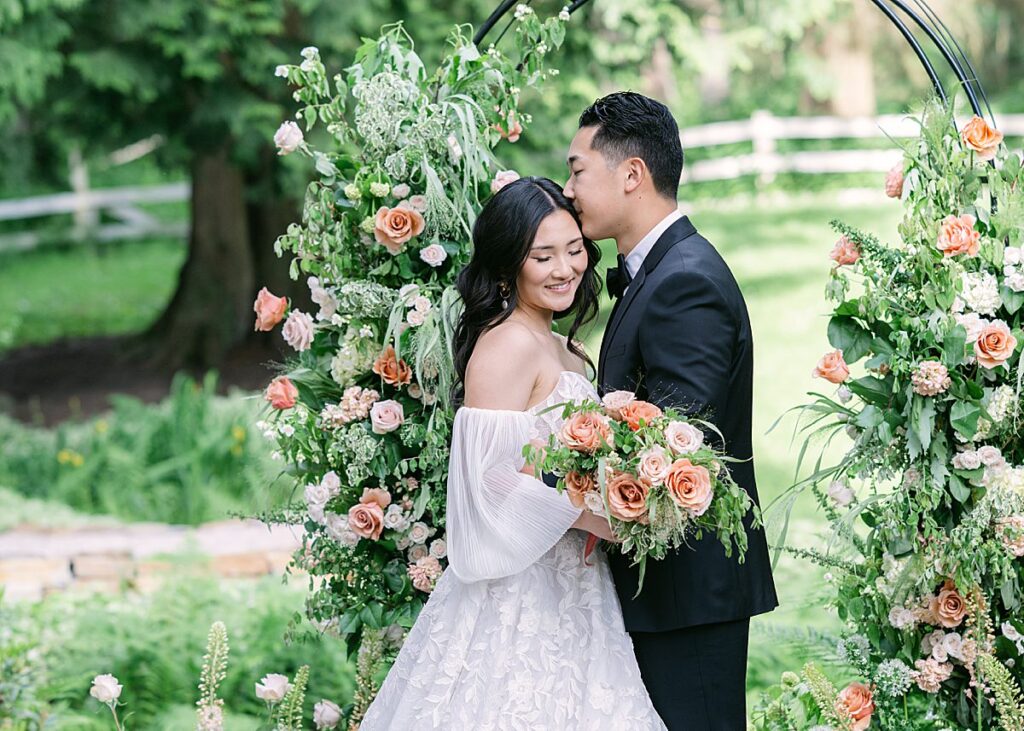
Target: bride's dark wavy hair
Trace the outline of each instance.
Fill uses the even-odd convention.
[[[458,275],[456,287],[464,303],[464,309],[456,327],[453,343],[454,366],[458,377],[453,400],[461,402],[469,359],[481,335],[506,320],[513,312],[518,301],[516,279],[528,256],[541,223],[546,217],[560,210],[569,213],[582,231],[580,220],[571,202],[563,195],[561,187],[549,179],[541,177],[525,177],[506,185],[489,200],[476,220],[472,231],[473,251],[470,262]],[[570,309],[553,314],[557,320],[575,313],[568,335],[569,350],[586,361],[593,368],[592,360],[573,342],[577,331],[596,317],[599,310],[598,298],[601,281],[595,270],[601,254],[595,243],[584,236],[583,243],[589,260]],[[500,286],[507,285],[508,297],[502,297]],[[503,309],[502,300],[507,300],[508,307]]]

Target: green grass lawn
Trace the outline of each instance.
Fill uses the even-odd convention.
[[[142,330],[157,317],[173,292],[178,272],[187,252],[185,243],[175,240],[154,240],[116,244],[82,245],[14,254],[0,254],[0,351],[24,345],[50,342],[63,337],[124,334]]]

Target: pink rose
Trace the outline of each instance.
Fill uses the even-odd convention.
[[[286,342],[297,351],[303,351],[308,349],[312,343],[314,332],[314,326],[311,317],[307,314],[296,309],[289,316],[282,330],[282,334]]]
[[[885,182],[885,194],[891,198],[900,199],[902,196],[904,181],[903,163],[901,162],[888,171]]]
[[[348,514],[348,524],[353,533],[363,538],[378,540],[383,529],[384,521],[384,511],[377,502],[364,503],[360,502],[349,509]]]
[[[839,693],[837,706],[847,711],[853,723],[850,727],[852,731],[865,731],[870,725],[873,712],[875,708],[872,691],[868,686],[858,682],[853,682]]]
[[[693,464],[689,459],[681,458],[673,462],[665,479],[665,483],[670,495],[679,506],[689,511],[696,517],[703,515],[710,506],[713,496],[713,490],[709,471],[705,467]]]
[[[365,488],[359,502],[366,505],[375,504],[379,505],[382,510],[386,508],[392,503],[392,496],[386,489],[380,488]]]
[[[410,186],[404,183],[393,186],[391,193],[398,199],[404,199],[409,195],[410,191]]]
[[[836,384],[840,384],[849,378],[850,373],[841,350],[836,350],[827,354],[821,358],[812,373],[812,377],[820,377]]]
[[[436,243],[428,246],[421,250],[419,255],[422,261],[435,268],[440,266],[447,258],[447,253],[441,245]]]
[[[660,485],[665,479],[669,471],[670,459],[666,451],[661,446],[655,446],[641,454],[637,470],[638,476],[652,485]]]
[[[427,201],[425,196],[421,195],[416,195],[399,203],[399,207],[406,207],[411,209],[420,213],[425,213],[427,209]]]
[[[704,435],[700,430],[688,423],[673,420],[665,429],[665,435],[669,448],[678,455],[690,454],[698,450],[703,445]]]
[[[972,257],[978,253],[980,245],[980,232],[973,229],[976,221],[974,215],[964,214],[958,217],[951,215],[943,220],[937,242],[937,248],[943,252],[945,257],[965,254]]]
[[[836,262],[836,266],[850,265],[858,261],[861,255],[860,250],[856,243],[854,242],[845,235],[843,235],[837,241],[830,255],[831,258]]]
[[[293,408],[296,402],[298,394],[298,390],[290,380],[284,376],[278,376],[268,386],[265,392],[265,398],[271,405],[274,409],[283,410]]]
[[[499,171],[495,176],[491,183],[490,188],[492,194],[497,192],[510,183],[520,179],[520,175],[515,170],[508,170],[506,171]]]
[[[373,433],[384,434],[397,430],[404,422],[404,411],[401,404],[393,400],[377,401],[371,408],[370,415]]]
[[[423,217],[420,212],[410,207],[400,205],[391,209],[384,207],[379,208],[375,217],[375,225],[374,234],[376,241],[386,247],[391,254],[397,254],[401,252],[404,244],[424,231],[425,223]]]
[[[273,140],[279,151],[278,155],[287,155],[299,148],[302,144],[304,139],[302,131],[296,123],[292,121],[286,121],[280,125],[274,136]]]
[[[1012,355],[1017,345],[1017,341],[1006,323],[1000,320],[995,320],[985,325],[974,345],[975,354],[980,365],[989,369],[993,369],[1006,363]]]
[[[255,331],[271,331],[283,318],[287,305],[287,298],[275,296],[264,286],[259,292],[253,307],[256,314]]]
[[[617,420],[622,420],[622,409],[631,403],[635,400],[635,394],[630,391],[619,390],[607,393],[602,399],[602,405],[606,414],[610,417]]]

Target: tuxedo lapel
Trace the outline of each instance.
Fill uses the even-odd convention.
[[[648,275],[675,244],[696,233],[696,229],[685,215],[669,227],[661,236],[645,258],[642,266],[630,283],[625,294],[614,306],[602,342],[599,357],[599,385],[603,385],[606,355],[617,330],[627,311],[641,289]]]

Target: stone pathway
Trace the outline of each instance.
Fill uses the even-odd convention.
[[[184,554],[203,557],[212,573],[225,578],[253,578],[270,574],[282,574],[294,550],[301,545],[301,526],[267,526],[255,520],[227,520],[194,527],[148,523],[71,529],[43,529],[28,525],[0,533],[0,584],[7,600],[37,600],[56,591],[98,591],[111,592],[129,588],[145,591],[157,586],[172,572],[181,567],[181,560],[173,557]]]

